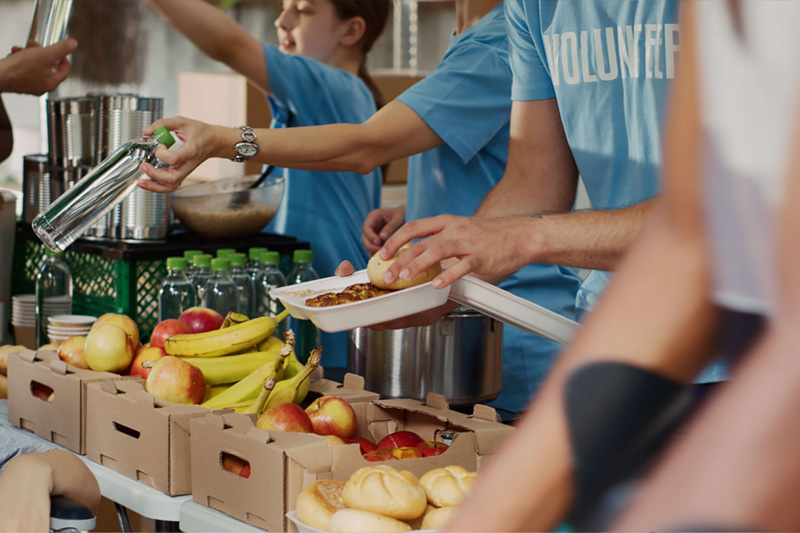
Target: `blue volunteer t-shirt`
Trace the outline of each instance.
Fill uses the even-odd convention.
[[[313,251],[313,266],[320,277],[333,276],[340,261],[349,260],[357,270],[365,269],[369,257],[361,242],[362,226],[369,212],[380,207],[381,177],[379,168],[363,176],[355,172],[325,172],[288,169],[274,169],[273,174],[283,173],[286,178],[285,193],[277,215],[264,231],[293,236],[310,243]],[[291,128],[341,123],[363,123],[377,111],[372,94],[360,78],[310,58],[284,54],[275,46],[265,44],[264,49],[272,93],[268,98],[273,117],[273,128],[285,127],[289,120]],[[323,366],[342,367],[346,366],[346,333],[332,334],[322,333]]]
[[[675,75],[680,42],[677,0],[624,1],[618,0],[595,0],[591,2],[546,0],[536,1],[506,0],[505,5],[511,51],[511,64],[514,75],[512,98],[517,101],[525,101],[557,98],[567,138],[594,209],[614,209],[634,205],[655,196],[659,190],[663,115],[671,82]],[[595,293],[603,287],[607,273],[595,272],[586,279],[580,300],[588,305],[596,299]]]
[[[471,216],[488,192],[503,177],[508,153],[512,74],[508,59],[508,45],[502,3],[466,31],[452,37],[449,49],[436,70],[398,97],[421,117],[446,144],[409,158],[407,210],[407,221],[444,214]],[[560,349],[558,344],[505,325],[503,333],[503,366],[501,394],[492,405],[515,413],[523,408],[543,378]],[[500,285],[504,289],[570,318],[574,318],[575,295],[580,281],[570,269],[553,265],[529,265]]]

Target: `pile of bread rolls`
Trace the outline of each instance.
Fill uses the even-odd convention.
[[[413,531],[411,523],[423,529],[441,529],[475,483],[477,474],[458,466],[450,466],[429,471],[418,480],[414,474],[384,465],[378,465],[357,470],[345,483],[329,480],[318,480],[302,491],[296,501],[297,518],[308,526],[333,533],[396,533]]]
[[[18,353],[28,348],[21,345],[6,345],[1,347],[0,348],[0,399],[6,399],[8,392],[7,363],[7,358],[10,353]]]

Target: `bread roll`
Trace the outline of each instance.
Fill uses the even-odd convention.
[[[399,249],[395,255],[387,260],[382,259],[377,251],[370,259],[367,266],[367,272],[370,282],[377,287],[385,289],[397,290],[423,284],[432,280],[442,271],[440,264],[437,264],[426,269],[409,280],[403,280],[399,278],[389,284],[385,283],[382,276],[387,269],[396,261],[398,257],[412,246],[411,243],[407,243]]]
[[[303,490],[297,497],[296,504],[297,516],[300,521],[314,528],[328,530],[331,517],[338,511],[345,508],[342,496],[342,491],[344,487],[344,483],[332,480],[317,480]]]
[[[421,528],[427,530],[443,530],[447,522],[449,522],[456,513],[457,507],[453,506],[447,506],[439,508],[434,507],[429,509],[424,516],[422,521]]]
[[[369,511],[400,520],[412,520],[422,515],[426,509],[427,499],[424,491],[416,477],[409,471],[400,471],[387,465],[378,465],[371,467],[364,467],[352,474],[346,483],[342,494],[345,505],[350,508]]]
[[[0,348],[0,374],[7,375],[7,358],[8,354],[14,353],[18,353],[27,349],[24,345],[5,345]]]
[[[343,509],[335,513],[331,519],[328,531],[331,533],[403,533],[412,531],[411,527],[404,522],[385,516],[367,511],[355,509]]]
[[[425,491],[429,502],[437,507],[454,506],[459,505],[474,484],[477,478],[477,473],[471,472],[460,466],[449,466],[428,471],[419,481]]]

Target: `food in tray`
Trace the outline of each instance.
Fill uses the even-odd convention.
[[[398,250],[395,255],[387,260],[382,260],[378,252],[371,257],[367,266],[367,273],[371,283],[380,288],[384,289],[397,290],[407,288],[426,283],[433,280],[442,270],[440,264],[433,265],[409,280],[403,280],[399,278],[388,284],[384,282],[383,275],[396,261],[401,254],[411,248],[412,244],[408,242]]]
[[[371,283],[349,285],[342,291],[337,293],[333,292],[324,293],[306,300],[305,304],[310,307],[328,307],[365,300],[373,297],[391,293],[393,291],[379,288]]]

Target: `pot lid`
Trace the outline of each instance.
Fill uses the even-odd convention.
[[[534,303],[519,297],[488,283],[468,275],[453,283],[450,290],[449,299],[524,331],[564,344],[568,343],[579,327],[578,323]]]

